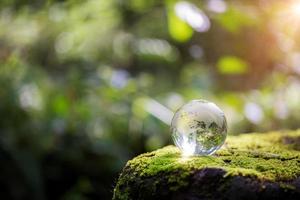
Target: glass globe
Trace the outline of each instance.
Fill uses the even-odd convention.
[[[209,155],[213,153],[220,148],[223,144],[226,138],[227,134],[227,124],[225,116],[222,110],[217,106],[214,103],[203,100],[193,100],[182,106],[176,113],[175,113],[171,123],[172,138],[177,147],[179,147],[182,151],[183,155]]]

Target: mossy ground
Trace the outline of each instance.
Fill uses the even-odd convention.
[[[300,144],[300,131],[284,131],[282,132],[259,133],[245,134],[237,136],[229,136],[224,146],[212,156],[182,157],[179,149],[174,146],[168,146],[152,152],[143,154],[129,161],[126,165],[118,181],[114,191],[114,199],[132,199],[132,194],[140,191],[133,191],[137,189],[152,193],[156,191],[156,187],[160,187],[163,184],[167,184],[170,191],[175,191],[181,188],[188,186],[190,177],[197,171],[205,169],[219,169],[225,172],[223,176],[225,178],[237,176],[250,177],[256,180],[274,182],[279,183],[281,188],[293,189],[294,185],[288,185],[289,181],[300,177],[300,154],[299,150]]]

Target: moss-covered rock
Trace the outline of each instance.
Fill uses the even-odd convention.
[[[300,199],[300,131],[243,134],[238,136],[229,136],[224,146],[214,156],[188,157],[182,157],[179,150],[174,146],[168,146],[152,152],[143,154],[129,161],[124,168],[115,187],[113,200],[123,199],[212,199]]]

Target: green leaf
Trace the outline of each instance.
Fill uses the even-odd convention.
[[[248,63],[241,59],[237,57],[233,56],[225,56],[220,59],[219,60],[217,64],[218,71],[222,74],[243,74],[247,72],[248,70]]]
[[[192,37],[193,33],[193,29],[185,22],[178,17],[176,15],[174,12],[174,5],[173,3],[169,3],[167,7],[168,7],[168,30],[171,37],[175,40],[179,42],[185,42],[189,40]]]
[[[228,9],[225,13],[219,15],[216,19],[226,30],[230,32],[235,33],[239,32],[242,27],[245,26],[249,26],[255,24],[255,20],[249,13],[241,11],[236,8],[230,8],[232,9]]]
[[[53,108],[54,112],[60,116],[65,117],[68,113],[69,107],[69,103],[65,96],[61,95],[57,95],[59,96],[54,97],[53,104]]]

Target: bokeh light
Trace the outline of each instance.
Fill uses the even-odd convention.
[[[111,199],[113,185],[121,169],[127,160],[139,154],[172,144],[170,129],[169,125],[175,111],[191,99],[206,99],[216,103],[224,112],[228,121],[228,133],[232,135],[253,132],[263,132],[271,130],[300,128],[300,25],[300,0],[277,1],[255,0],[248,1],[224,0],[186,1],[178,0],[136,0],[124,1],[112,0],[20,1],[0,1],[0,134],[1,175],[3,188],[0,192],[2,199]],[[187,145],[185,153],[189,155],[192,151]]]

